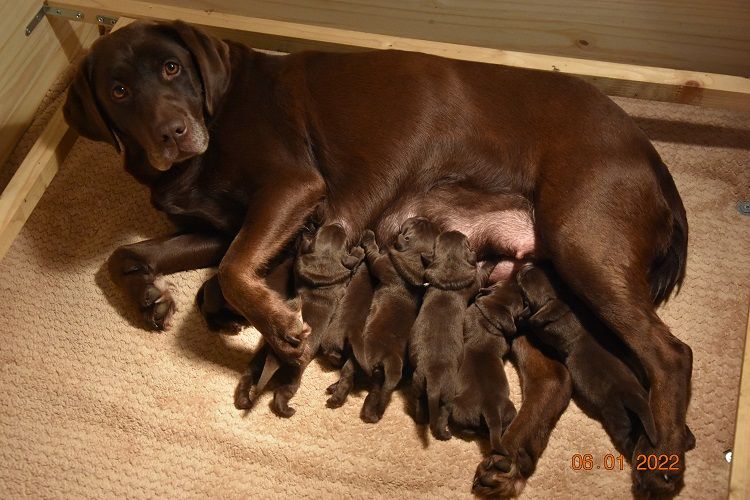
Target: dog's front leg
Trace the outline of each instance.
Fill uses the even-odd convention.
[[[157,238],[119,247],[108,259],[108,269],[113,280],[138,306],[149,327],[161,330],[169,328],[175,306],[170,290],[169,284],[163,276],[167,274],[218,265],[228,246],[227,238],[221,235],[204,233],[190,233]]]
[[[310,330],[287,305],[279,294],[268,287],[261,274],[263,268],[289,241],[299,230],[325,194],[325,183],[317,172],[297,170],[274,176],[273,184],[260,189],[249,206],[245,222],[220,264],[218,273],[220,286],[229,305],[257,328],[283,362],[298,363],[305,350],[304,339]]]

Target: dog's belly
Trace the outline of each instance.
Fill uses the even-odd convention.
[[[537,249],[534,226],[532,205],[526,198],[515,194],[487,193],[477,189],[454,185],[448,185],[435,188],[424,194],[411,197],[403,197],[397,201],[376,221],[375,230],[380,242],[390,244],[399,230],[401,223],[410,217],[421,216],[429,218],[443,230],[457,230],[466,235],[479,258],[502,257],[518,260],[537,257]]]

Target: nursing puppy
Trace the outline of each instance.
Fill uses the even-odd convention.
[[[451,434],[448,428],[448,419],[456,392],[459,364],[462,351],[463,319],[467,306],[479,289],[476,256],[469,246],[468,238],[457,230],[440,233],[436,241],[434,253],[426,270],[424,278],[428,287],[425,292],[420,311],[411,331],[409,345],[411,362],[415,370],[412,381],[412,391],[415,402],[415,415],[418,422],[424,421],[424,404],[426,396],[431,431],[436,438],[442,440],[450,439]]]
[[[315,356],[326,334],[328,326],[335,309],[343,295],[353,270],[361,263],[364,257],[364,251],[356,246],[349,252],[346,245],[346,233],[342,226],[335,224],[322,226],[312,237],[308,232],[302,236],[299,253],[294,265],[294,274],[299,300],[301,304],[301,316],[310,329],[310,334],[308,338],[309,348],[299,365],[282,365],[276,375],[279,384],[276,389],[271,407],[281,417],[290,417],[296,412],[288,403],[298,390],[304,370]],[[264,368],[255,388],[256,393],[262,391],[266,382],[270,379],[278,363],[274,355],[263,348],[258,355],[265,356]],[[257,373],[259,363],[251,363],[251,370]]]
[[[496,282],[492,287],[481,290],[475,301],[466,312],[463,324],[463,348],[458,380],[458,387],[450,420],[459,428],[477,430],[485,423],[489,431],[490,443],[493,450],[501,450],[501,436],[516,415],[516,410],[509,398],[509,387],[503,365],[503,359],[508,351],[508,343],[506,337],[510,338],[516,334],[516,320],[524,316],[526,312],[520,290],[514,281]]]
[[[435,225],[425,218],[415,217],[406,220],[401,227],[395,243],[386,253],[381,253],[371,230],[363,233],[362,242],[370,272],[378,282],[365,327],[363,353],[354,352],[359,363],[371,380],[371,388],[364,402],[361,416],[364,421],[373,423],[380,420],[395,388],[401,378],[410,330],[418,314],[423,287],[423,278],[425,270],[423,259],[432,255],[439,231]]]
[[[657,443],[657,433],[648,400],[648,394],[629,367],[619,358],[603,347],[596,339],[596,334],[604,327],[563,286],[552,272],[535,266],[527,266],[519,272],[517,279],[532,313],[528,321],[529,326],[538,340],[554,350],[565,363],[571,375],[575,394],[581,401],[584,408],[593,412],[599,419],[615,445],[625,456],[630,457],[641,433],[635,428],[629,416],[630,411],[639,418],[646,436],[653,443]]]
[[[355,353],[359,353],[360,359],[364,358],[364,330],[374,293],[374,288],[370,274],[366,265],[360,265],[356,269],[336,310],[321,345],[322,354],[332,365],[341,367],[339,380],[328,388],[327,392],[331,395],[327,401],[327,406],[331,408],[337,408],[343,405],[354,385],[355,374],[360,368]]]

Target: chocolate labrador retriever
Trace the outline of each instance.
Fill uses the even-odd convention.
[[[565,282],[638,357],[650,381],[650,399],[659,438],[656,447],[641,440],[635,454],[678,454],[680,467],[673,471],[640,471],[638,483],[644,491],[671,492],[679,488],[684,467],[685,425],[692,366],[692,350],[672,335],[654,311],[684,279],[688,231],[685,209],[670,174],[646,136],[622,110],[591,85],[567,75],[449,59],[399,51],[348,53],[303,52],[286,56],[266,55],[230,41],[221,41],[180,21],[163,23],[137,22],[98,40],[76,74],[63,110],[69,124],[87,138],[108,142],[123,153],[125,168],[150,189],[154,207],[168,214],[180,226],[180,233],[121,247],[110,257],[109,270],[154,327],[167,327],[174,307],[164,275],[184,270],[218,265],[219,288],[232,308],[258,328],[277,355],[292,362],[306,350],[301,326],[281,297],[267,287],[263,279],[268,264],[295,235],[320,201],[326,200],[326,221],[342,223],[352,243],[366,227],[373,227],[381,244],[390,244],[402,221],[413,215],[427,215],[444,229],[466,233],[480,260],[494,254],[550,260]],[[432,215],[420,213],[420,203],[429,203]]]

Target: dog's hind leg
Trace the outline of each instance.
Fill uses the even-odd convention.
[[[608,184],[589,183],[585,180],[562,175],[560,184],[539,191],[536,215],[537,228],[546,253],[565,282],[626,345],[644,367],[650,388],[649,400],[656,427],[657,442],[654,447],[644,435],[638,442],[633,455],[678,455],[677,471],[633,471],[635,489],[645,493],[674,494],[682,487],[687,444],[686,415],[689,400],[692,365],[692,350],[675,337],[655,313],[655,305],[681,281],[685,266],[687,231],[684,210],[668,173],[663,165],[651,165],[647,173],[637,171],[643,166],[634,162],[618,166],[601,164],[599,178],[608,178]],[[577,203],[584,195],[587,203]]]
[[[514,339],[511,349],[517,364],[522,384],[523,402],[517,416],[503,435],[499,443],[493,442],[493,453],[478,465],[473,485],[473,492],[478,495],[487,496],[515,497],[521,493],[528,478],[534,471],[539,458],[546,447],[550,435],[557,421],[569,403],[572,393],[572,383],[568,371],[563,364],[546,356],[524,336]]]

